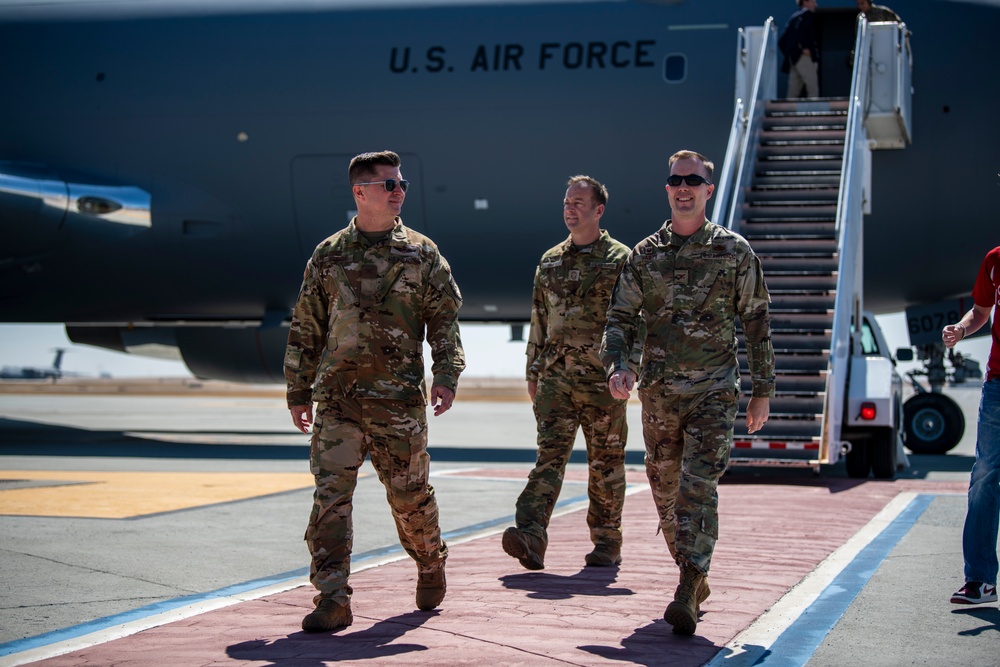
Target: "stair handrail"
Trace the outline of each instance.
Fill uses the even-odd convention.
[[[777,85],[777,32],[773,17],[769,17],[762,27],[741,28],[738,34],[737,71],[733,120],[723,168],[716,180],[715,203],[711,220],[738,233],[739,214],[744,204],[745,187],[756,160],[759,136],[763,123],[766,101],[775,98]]]
[[[908,29],[905,23],[889,22],[875,22],[867,25],[870,33],[868,96],[864,110],[866,129],[871,149],[903,149],[911,142],[912,90],[912,55]]]
[[[868,141],[864,124],[869,92],[871,37],[866,19],[859,15],[850,93],[835,225],[838,242],[838,274],[832,328],[832,346],[828,368],[825,418],[820,454],[828,458],[829,447],[835,446],[839,449],[842,443],[841,428],[846,396],[850,359],[853,344],[852,322],[860,323],[863,310],[863,223],[864,189],[867,164],[870,164]]]

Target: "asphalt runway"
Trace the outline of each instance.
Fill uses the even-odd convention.
[[[233,596],[250,600],[265,592],[308,600],[307,556],[302,537],[313,491],[307,464],[308,438],[293,430],[281,400],[272,397],[50,396],[0,394],[0,579],[3,621],[0,625],[0,664],[20,664],[66,652],[62,664],[91,664],[67,650],[86,638],[102,647],[125,646],[104,633],[131,623],[166,627],[177,618],[162,613]],[[961,527],[965,509],[964,490],[972,463],[978,387],[950,391],[963,408],[968,426],[963,442],[947,456],[911,456],[911,467],[892,482],[848,480],[841,464],[822,470],[738,468],[727,473],[721,492],[725,520],[732,515],[733,537],[719,536],[720,581],[707,607],[740,622],[723,628],[693,655],[700,664],[939,664],[995,665],[1000,616],[996,604],[967,609],[950,605],[946,599],[961,583]],[[517,566],[498,550],[498,533],[512,523],[514,503],[533,460],[534,422],[526,401],[459,401],[447,415],[429,418],[433,481],[441,509],[442,527],[454,549],[449,568],[464,549],[501,577],[517,572]],[[356,495],[355,565],[376,576],[375,590],[393,569],[413,567],[402,561],[382,488],[367,462]],[[647,523],[638,404],[630,404],[628,458],[631,494],[626,508]],[[609,645],[567,661],[576,664],[654,664],[627,635],[607,637]],[[741,588],[739,571],[748,550],[761,561],[796,563],[797,551],[809,554],[808,567],[777,568],[774,579]],[[586,491],[584,467],[574,462],[560,500],[561,521],[579,523]],[[788,539],[760,554],[746,544],[772,505]],[[664,552],[653,521],[635,540],[637,551]],[[820,492],[831,501],[803,514],[807,501],[787,494]],[[861,500],[854,523],[830,503]],[[266,664],[267,651],[217,664]],[[450,664],[428,639],[427,664]],[[173,658],[156,659],[147,645],[144,664],[190,664]],[[849,600],[830,605],[828,591],[854,591]],[[366,664],[409,664],[377,657],[360,653]],[[296,632],[293,627],[256,627],[257,634]],[[757,613],[739,602],[743,597],[763,600]],[[853,552],[847,546],[873,530],[875,535]],[[895,514],[878,524],[876,514],[896,506]],[[813,553],[812,543],[829,543],[829,553]],[[549,664],[544,652],[522,664]],[[797,516],[793,526],[782,526],[781,513]],[[576,530],[574,546],[584,550],[586,538]],[[738,511],[753,503],[759,517]],[[480,664],[492,657],[479,645]],[[580,440],[574,461],[584,461]]]

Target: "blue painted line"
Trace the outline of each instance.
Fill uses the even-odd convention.
[[[126,612],[96,619],[77,625],[23,639],[0,644],[0,657],[40,648],[96,632],[104,631],[116,626],[138,621],[185,606],[214,599],[236,595],[260,588],[279,584],[308,575],[310,571],[308,567],[232,585],[205,593],[193,594],[151,604]],[[443,539],[456,539],[490,527],[514,521],[514,515],[475,524],[443,534]],[[400,545],[367,551],[353,556],[351,561],[358,563],[404,551]],[[589,499],[587,494],[557,501],[556,508]]]
[[[8,655],[42,647],[79,637],[87,634],[106,630],[112,627],[137,621],[191,604],[238,594],[297,578],[308,574],[308,568],[301,569],[236,584],[209,592],[188,595],[147,605],[134,610],[92,620],[85,623],[27,638],[6,643],[0,645],[0,656]]]
[[[909,503],[906,508],[841,571],[819,596],[774,642],[754,664],[772,667],[800,667],[808,662],[826,637],[892,550],[912,527],[934,499],[933,494],[920,494]]]

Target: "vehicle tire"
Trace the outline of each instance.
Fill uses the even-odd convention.
[[[877,479],[891,480],[895,477],[897,464],[896,450],[896,442],[894,442],[892,429],[879,429],[873,433],[873,437],[871,442],[872,454],[871,462],[873,475]]]
[[[936,393],[921,393],[913,396],[904,403],[904,424],[906,435],[905,446],[915,454],[944,454],[956,446],[961,439],[965,428],[965,418],[958,404],[948,396]]]
[[[871,468],[871,442],[868,438],[855,441],[852,441],[852,445],[851,450],[845,455],[845,463],[848,476],[855,479],[868,479]]]

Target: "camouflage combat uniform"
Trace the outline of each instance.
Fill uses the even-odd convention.
[[[641,319],[645,322],[646,332],[638,383],[646,451],[646,467],[662,529],[672,556],[682,565],[686,561],[707,574],[718,533],[717,483],[728,463],[739,394],[739,372],[735,320],[739,316],[746,340],[754,397],[771,397],[774,392],[774,364],[768,310],[769,297],[759,260],[743,237],[708,221],[687,240],[673,234],[668,223],[633,248],[615,286],[600,354],[608,376],[621,369],[635,370],[626,363]]]
[[[424,331],[432,351],[434,384],[454,390],[465,363],[456,317],[462,300],[447,263],[430,239],[403,226],[399,217],[388,238],[372,244],[358,232],[355,221],[320,244],[309,261],[295,308],[284,363],[289,407],[318,403],[311,444],[310,464],[316,483],[313,507],[305,537],[312,556],[311,581],[319,592],[317,599],[332,598],[342,605],[350,601],[348,580],[353,539],[352,500],[359,468],[368,454],[385,489],[402,546],[424,572],[440,566],[448,552],[441,538],[435,494],[429,482],[423,349]]]
[[[594,545],[621,546],[621,520],[625,491],[626,402],[610,396],[598,353],[605,313],[621,264],[629,250],[602,230],[599,239],[589,246],[577,249],[570,238],[545,253],[535,274],[531,327],[527,349],[527,380],[538,382],[534,405],[538,434],[536,464],[516,504],[516,527],[547,542],[547,526],[559,494],[578,428],[582,425],[588,452],[590,506],[587,519]]]

